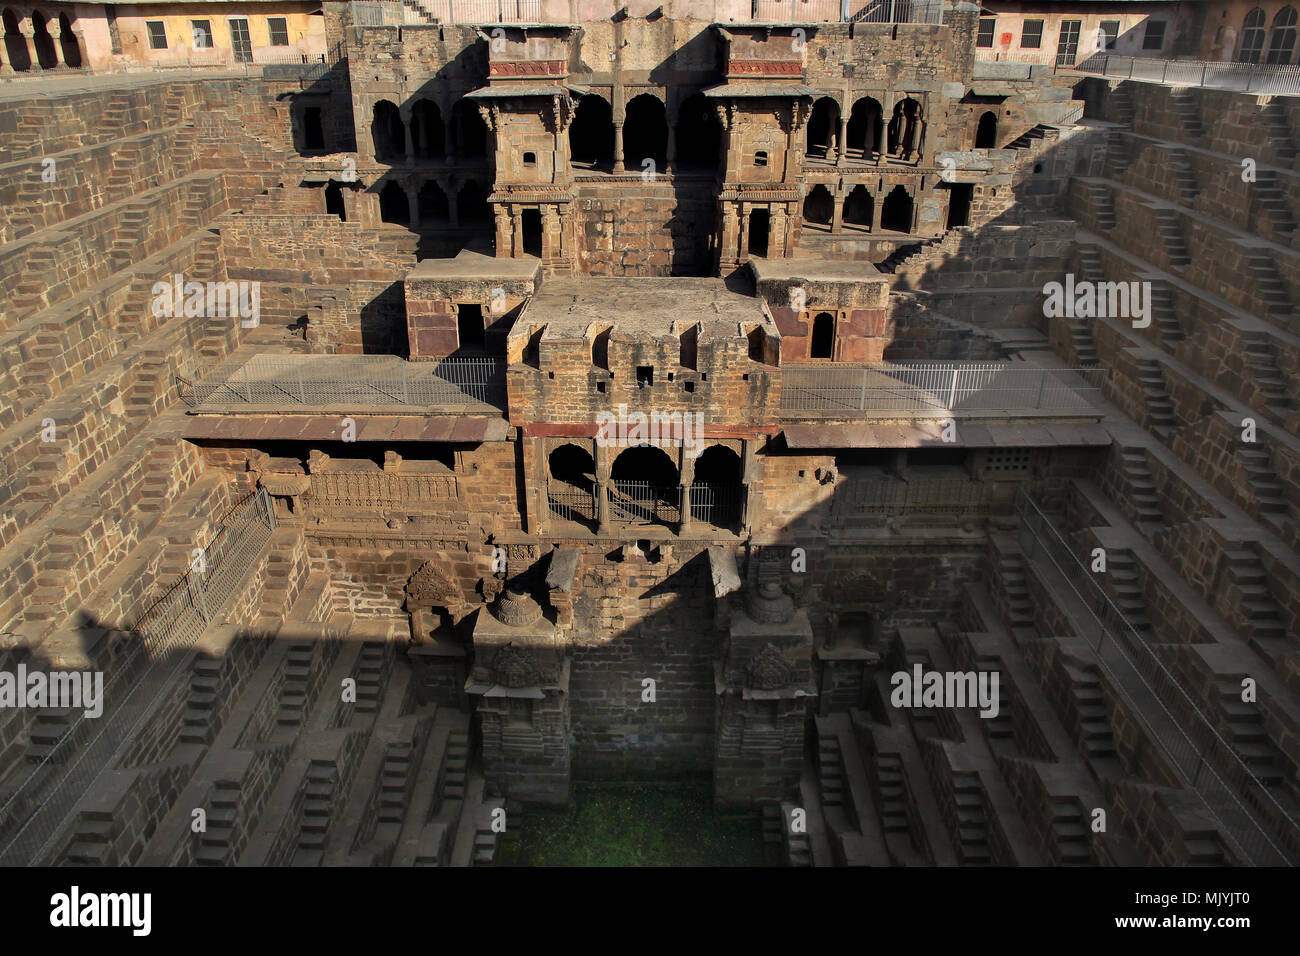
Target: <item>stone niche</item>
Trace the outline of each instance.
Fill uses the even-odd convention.
[[[569,669],[563,637],[532,596],[516,584],[509,587],[491,607],[478,613],[473,632],[474,667],[466,684],[466,692],[475,698],[480,724],[484,775],[492,792],[531,803],[563,806],[568,801],[570,780],[569,715],[568,693]]]
[[[721,658],[715,664],[717,699],[714,774],[715,803],[725,806],[742,806],[783,801],[793,796],[802,769],[806,720],[816,692],[812,669],[813,631],[806,611],[794,607],[793,598],[784,593],[779,583],[769,580],[746,592],[743,602],[732,608],[728,617],[728,635]]]
[[[467,704],[464,690],[467,677],[468,648],[465,641],[459,634],[459,623],[470,610],[457,587],[433,562],[425,562],[412,575],[405,588],[405,608],[409,615],[411,635],[407,653],[418,676],[419,685],[427,699],[466,710]]]

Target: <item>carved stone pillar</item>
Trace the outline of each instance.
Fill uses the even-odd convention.
[[[748,241],[750,229],[750,222],[751,212],[749,204],[743,204],[741,210],[739,232],[739,239],[736,249],[737,262],[748,262]]]
[[[504,204],[498,204],[495,208],[494,214],[495,230],[495,257],[502,258],[509,258],[512,254],[511,218],[508,210]]]
[[[454,117],[449,109],[443,114],[446,118],[444,122],[444,150],[447,164],[455,165],[457,160],[455,128]]]
[[[883,201],[885,193],[881,192],[872,196],[872,215],[870,231],[874,234],[878,233],[881,228],[881,220]]]
[[[62,34],[61,25],[57,18],[53,18],[46,23],[47,34],[51,37],[54,59],[54,68],[57,69],[66,66],[63,55],[61,39]]]
[[[847,153],[847,132],[848,118],[842,110],[839,119],[838,146],[838,150],[835,158],[836,166],[842,168],[845,164]]]
[[[7,45],[3,40],[3,36],[0,34],[0,75],[9,75],[15,72],[9,61],[9,57]]]
[[[412,110],[405,108],[400,111],[400,115],[403,123],[405,144],[405,157],[407,165],[414,165],[415,157],[415,149],[411,126],[413,121]]]
[[[833,204],[831,228],[831,233],[834,235],[841,234],[843,226],[843,205],[845,197],[843,193],[843,182],[837,185],[835,192],[832,195]]]
[[[420,215],[418,191],[418,186],[416,182],[409,180],[402,184],[408,200],[409,223],[412,228],[418,228],[420,225]]]
[[[35,47],[34,42],[34,27],[29,19],[25,19],[19,23],[19,31],[25,41],[30,68],[41,69]]]
[[[523,251],[522,207],[511,207],[511,257],[522,257]]]
[[[676,167],[677,135],[677,125],[675,122],[668,125],[668,130],[667,147],[665,173],[670,175]]]
[[[625,172],[623,145],[623,123],[614,123],[615,136],[614,141],[614,161],[613,172],[618,173]]]

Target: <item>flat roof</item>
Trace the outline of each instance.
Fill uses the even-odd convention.
[[[757,281],[787,281],[795,279],[856,282],[873,281],[890,281],[893,275],[882,272],[874,263],[865,260],[855,261],[828,260],[807,258],[787,259],[751,259],[749,265]]]
[[[547,324],[547,335],[569,333],[581,337],[591,323],[600,322],[612,325],[616,330],[664,334],[671,332],[674,322],[697,322],[719,334],[739,334],[740,324],[770,323],[760,299],[731,291],[721,278],[667,277],[584,277],[547,279],[529,304],[527,314],[530,325]]]
[[[541,267],[541,261],[536,258],[498,258],[463,249],[455,258],[422,259],[407,275],[407,279],[457,280],[530,279],[537,275]]]

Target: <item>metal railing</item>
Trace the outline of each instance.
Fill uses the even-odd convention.
[[[40,865],[54,849],[53,842],[63,830],[68,816],[120,749],[144,725],[165,693],[190,666],[187,652],[231,597],[274,531],[276,523],[271,501],[264,488],[241,499],[223,518],[221,527],[184,575],[137,619],[130,631],[136,636],[125,655],[113,663],[113,670],[105,676],[103,691],[104,713],[94,720],[78,712],[60,739],[0,807],[0,866]]]
[[[224,367],[182,396],[196,411],[249,411],[258,409],[311,408],[462,407],[478,405],[505,407],[505,362],[490,356],[454,357],[435,362],[410,362],[394,356],[356,355],[257,354],[244,362]]]
[[[1167,83],[1175,86],[1202,87],[1258,93],[1283,93],[1300,94],[1300,65],[1274,65],[1188,60],[1174,60],[1097,54],[1069,68],[1075,71],[1142,81]]]
[[[1300,857],[1300,826],[1222,737],[1183,688],[1177,676],[1168,670],[1106,593],[1097,580],[1023,487],[1017,492],[1016,508],[1021,530],[1021,543],[1030,562],[1045,558],[1058,571],[1096,626],[1095,660],[1115,691],[1127,698],[1126,705],[1187,787],[1199,794],[1241,863],[1253,865],[1295,864]],[[1163,713],[1165,733],[1157,732],[1145,714],[1152,703]]]
[[[585,489],[559,481],[552,480],[548,486],[548,500],[550,511],[561,519],[583,523],[589,523],[597,520],[597,499],[595,486]]]
[[[607,487],[607,492],[611,522],[626,522],[672,524],[680,521],[680,488],[676,486],[662,486],[643,481],[612,480]]]
[[[755,21],[786,23],[838,22],[905,24],[942,24],[943,0],[753,0],[752,16]]]
[[[694,482],[690,488],[690,512],[693,519],[705,522],[720,528],[728,528],[738,523],[740,519],[743,486],[739,484],[704,482]]]
[[[908,363],[874,366],[853,366],[836,364],[784,366],[782,372],[781,412],[818,412],[847,414],[890,412],[930,416],[938,415],[969,416],[1023,412],[1052,412],[1087,415],[1096,411],[1088,396],[1099,393],[1106,372],[1101,368],[1045,369],[1018,363]]]

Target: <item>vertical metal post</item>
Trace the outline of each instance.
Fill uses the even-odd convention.
[[[1200,83],[1201,88],[1205,86],[1206,79],[1208,67],[1208,62],[1204,62],[1202,68],[1202,75]]]
[[[866,411],[867,381],[868,371],[865,367],[861,372],[859,411]]]
[[[952,375],[949,399],[947,407],[951,411],[955,406],[955,398],[957,389],[958,377],[959,372],[958,368],[954,368]]]
[[[251,405],[252,401],[251,384],[249,380],[248,373],[247,362],[242,368],[244,380],[247,400]]]
[[[301,364],[296,367],[297,374],[299,399],[302,404],[306,405],[304,385],[302,378],[302,373]]]
[[[407,362],[403,362],[401,366],[402,392],[402,400],[404,405],[410,405],[408,390]]]
[[[1035,407],[1041,410],[1044,390],[1048,373],[1045,371],[1041,371],[1040,376],[1038,395]]]

